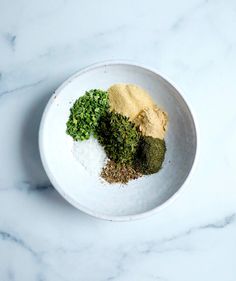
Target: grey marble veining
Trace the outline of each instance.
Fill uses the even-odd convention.
[[[1,141],[0,152],[1,157],[0,168],[0,281],[93,281],[121,281],[132,280],[163,281],[236,280],[235,258],[236,254],[236,173],[236,126],[235,94],[236,52],[236,2],[219,0],[141,1],[84,1],[8,1],[0,1],[0,137]],[[183,90],[185,98],[193,107],[200,131],[200,155],[196,173],[183,196],[161,213],[148,219],[127,223],[114,223],[98,220],[81,213],[63,200],[50,183],[41,164],[38,148],[38,129],[42,113],[49,97],[62,82],[76,71],[92,63],[107,59],[124,59],[135,60],[158,69],[172,79]]]

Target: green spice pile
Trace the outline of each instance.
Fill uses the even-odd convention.
[[[101,177],[104,179],[109,183],[121,183],[126,184],[131,180],[137,179],[138,178],[142,176],[142,173],[139,172],[135,170],[132,166],[125,164],[120,164],[115,162],[111,160],[110,159],[102,170],[101,175]]]
[[[158,172],[161,168],[162,164],[164,160],[166,149],[165,141],[157,138],[142,136],[140,139],[139,146],[137,150],[134,162],[134,166],[136,170],[141,172],[141,173],[146,175],[151,174]]]
[[[100,120],[99,127],[98,125],[97,132],[98,140],[104,148],[108,158],[118,163],[125,164],[132,164],[134,159],[135,154],[137,149],[140,137],[140,134],[134,124],[130,122],[128,118],[120,114],[118,114],[111,112],[104,115]]]
[[[106,113],[109,107],[108,102],[108,96],[107,92],[100,90],[95,89],[86,92],[83,96],[76,100],[74,104],[70,110],[70,114],[69,119],[67,123],[67,132],[75,141],[80,140],[84,140],[89,139],[90,135],[96,136],[96,132],[100,118]]]

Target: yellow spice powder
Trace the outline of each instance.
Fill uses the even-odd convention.
[[[130,118],[131,121],[133,121],[143,108],[152,107],[154,106],[154,102],[152,99],[145,90],[140,87],[136,85],[130,84],[115,84],[108,89],[109,99],[110,108],[111,110],[126,116]]]
[[[143,135],[163,139],[167,128],[168,117],[166,112],[157,107],[154,102],[150,96],[145,90],[140,87],[136,85],[130,84],[116,84],[111,86],[108,90],[109,98],[110,110],[121,114],[128,117],[132,121],[138,126]]]
[[[167,129],[168,118],[167,113],[163,111],[159,108],[155,106],[151,108],[146,108],[142,110],[134,120],[134,122],[139,129],[142,133],[142,134],[146,136],[150,136],[154,138],[164,139],[165,134]]]

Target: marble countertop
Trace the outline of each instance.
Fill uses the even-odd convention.
[[[236,2],[232,0],[195,0],[165,1],[155,0],[107,1],[64,0],[52,1],[0,0],[0,140],[0,281],[7,281],[155,281],[197,281],[201,280],[236,281],[236,84],[235,80],[236,66]],[[200,156],[195,174],[186,191],[179,199],[158,215],[142,220],[126,223],[117,223],[99,220],[83,214],[67,203],[52,187],[45,173],[40,160],[37,141],[39,124],[44,107],[51,94],[65,79],[78,70],[92,63],[108,59],[128,59],[152,66],[171,78],[184,91],[186,100],[192,104],[200,130]]]

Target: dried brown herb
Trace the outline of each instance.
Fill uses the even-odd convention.
[[[104,168],[102,169],[101,176],[104,179],[109,183],[121,183],[126,184],[131,180],[137,179],[138,178],[142,176],[142,174],[133,169],[130,165],[124,164],[118,164],[111,160],[108,160],[108,161]]]

